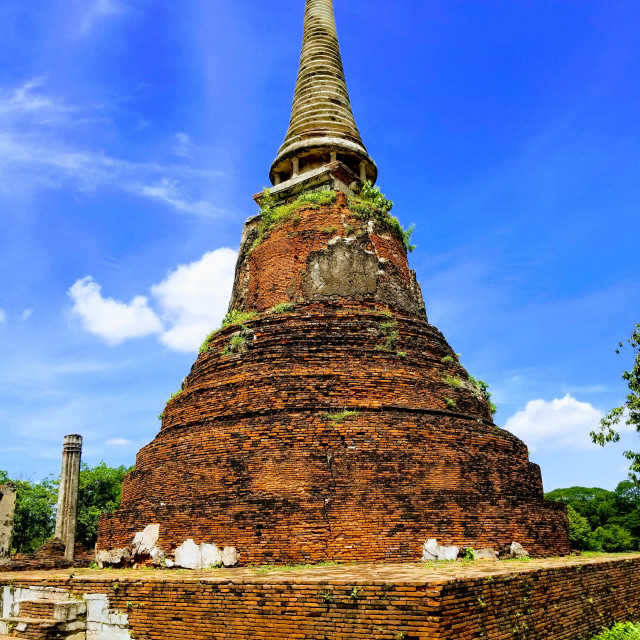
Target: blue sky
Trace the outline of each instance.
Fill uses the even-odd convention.
[[[35,480],[58,471],[62,436],[75,431],[84,435],[87,463],[132,464],[137,450],[155,436],[164,402],[190,369],[198,343],[225,313],[242,222],[256,211],[251,196],[267,184],[268,170],[287,128],[302,36],[303,1],[139,0],[4,0],[0,6],[0,434],[0,469]],[[636,434],[626,433],[621,444],[604,450],[589,444],[588,433],[604,412],[625,399],[621,371],[631,363],[631,353],[614,354],[640,317],[640,7],[636,1],[414,0],[334,1],[344,63],[355,116],[368,149],[379,166],[379,183],[402,222],[417,224],[411,264],[418,272],[431,322],[442,330],[471,373],[489,382],[499,409],[495,421],[522,436],[542,469],[546,489],[575,485],[613,487],[627,475],[623,449],[640,446]]]

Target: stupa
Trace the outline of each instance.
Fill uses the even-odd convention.
[[[388,212],[389,204],[373,187],[378,171],[364,145],[354,119],[345,81],[331,0],[306,0],[303,47],[289,130],[269,173],[273,187],[255,196],[262,212],[245,222],[229,313],[222,328],[208,336],[179,394],[166,405],[159,435],[138,453],[135,469],[125,478],[121,508],[99,521],[98,558],[107,565],[143,560],[185,566],[336,561],[416,561],[422,557],[425,540],[435,539],[442,545],[498,549],[516,540],[534,555],[566,554],[569,550],[566,507],[544,500],[539,467],[529,461],[525,443],[494,424],[486,393],[470,377],[439,330],[428,322],[420,288],[407,260],[407,236]]]

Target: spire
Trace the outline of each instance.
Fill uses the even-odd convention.
[[[377,175],[377,167],[366,151],[353,116],[345,79],[339,47],[332,0],[306,0],[304,32],[300,66],[294,97],[291,119],[288,132],[270,171],[270,179],[274,185],[337,160],[341,161],[363,180],[367,179],[375,182]]]

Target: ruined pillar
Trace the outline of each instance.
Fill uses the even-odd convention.
[[[13,526],[16,498],[16,493],[15,488],[11,485],[2,485],[0,488],[0,560],[9,557],[11,552],[12,537],[13,531]]]
[[[78,435],[68,435],[64,437],[63,444],[62,462],[57,511],[55,537],[61,539],[65,544],[65,560],[72,561],[74,556],[77,513],[77,507],[82,445],[82,437]]]

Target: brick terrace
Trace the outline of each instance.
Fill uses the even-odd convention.
[[[399,640],[472,639],[583,640],[616,621],[640,619],[640,554],[630,554],[592,558],[559,558],[521,562],[493,562],[417,564],[346,565],[261,573],[252,568],[204,571],[114,570],[97,571],[85,570],[0,574],[0,585],[12,584],[17,587],[45,586],[69,589],[74,595],[107,593],[112,608],[128,614],[132,637],[141,640],[161,639],[186,640],[263,638]]]

